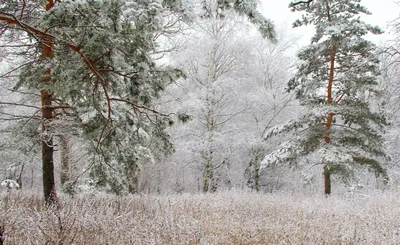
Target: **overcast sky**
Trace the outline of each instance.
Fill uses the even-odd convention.
[[[397,0],[362,0],[361,4],[369,9],[372,14],[363,18],[368,24],[377,25],[386,30],[386,27],[389,22],[400,16],[400,5],[396,4]],[[270,18],[278,27],[287,25],[290,29],[292,24],[301,15],[299,12],[295,13],[291,12],[288,6],[291,0],[260,0],[263,14],[268,18]],[[300,37],[300,41],[299,44],[304,45],[308,44],[310,42],[310,38],[314,31],[310,28],[299,27],[294,29],[295,35]],[[388,30],[385,34],[369,38],[377,44],[391,37]]]

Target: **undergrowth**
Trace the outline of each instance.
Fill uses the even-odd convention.
[[[158,196],[154,195],[136,195],[121,197],[106,195],[90,195],[71,198],[62,196],[59,207],[45,208],[39,196],[21,192],[3,193],[0,205],[0,223],[5,227],[6,245],[41,244],[159,244],[313,244],[397,244],[400,240],[400,201],[398,193],[383,193],[367,195],[354,195],[350,197],[332,196],[328,198],[321,196],[309,196],[280,193],[274,194],[263,194],[232,191],[213,194],[192,194]]]

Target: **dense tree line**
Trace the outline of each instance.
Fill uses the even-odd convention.
[[[210,192],[226,188],[247,188],[272,192],[288,182],[313,179],[308,174],[313,167],[323,171],[325,192],[330,195],[332,177],[337,176],[350,182],[365,166],[386,184],[391,178],[390,170],[398,158],[392,146],[398,138],[385,135],[387,129],[397,132],[397,111],[383,102],[395,104],[397,85],[396,79],[398,52],[395,40],[390,47],[380,48],[364,38],[367,33],[380,34],[381,30],[360,20],[359,15],[370,13],[356,0],[331,0],[291,1],[290,10],[305,12],[304,17],[294,23],[295,27],[310,25],[316,27],[311,45],[299,50],[297,59],[293,58],[295,39],[288,30],[280,31],[258,11],[256,0],[141,1],[97,0],[73,1],[30,1],[0,1],[0,21],[1,61],[5,65],[0,74],[2,98],[0,102],[2,140],[5,171],[4,178],[21,179],[28,168],[37,174],[37,161],[41,151],[44,198],[50,203],[56,200],[56,183],[60,182],[64,191],[71,193],[79,191],[78,184],[119,194],[147,191],[197,191]]]

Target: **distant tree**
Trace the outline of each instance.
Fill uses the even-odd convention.
[[[238,95],[239,91],[233,88],[233,83],[243,80],[245,75],[242,69],[243,59],[245,51],[248,47],[241,42],[246,31],[249,23],[243,20],[242,14],[250,18],[253,13],[257,15],[257,21],[253,18],[251,22],[259,27],[263,36],[274,39],[275,35],[271,22],[257,12],[255,1],[210,1],[196,1],[203,9],[194,8],[194,12],[198,15],[192,15],[186,34],[176,37],[181,40],[187,40],[186,45],[172,56],[170,61],[185,72],[187,79],[179,82],[178,86],[172,85],[167,91],[172,94],[172,98],[165,96],[161,101],[180,98],[176,101],[162,107],[184,112],[192,116],[192,120],[185,125],[180,125],[170,131],[175,137],[178,150],[175,156],[177,161],[185,163],[184,169],[189,165],[202,173],[196,177],[199,183],[199,189],[204,192],[215,191],[222,185],[230,185],[229,169],[234,159],[235,152],[239,150],[233,139],[237,131],[234,127],[227,126],[232,119],[242,113],[246,107],[246,103],[239,103],[244,100]],[[179,139],[184,137],[187,141]]]
[[[242,91],[241,95],[249,101],[249,107],[245,113],[245,117],[241,118],[239,123],[246,129],[239,138],[242,139],[240,144],[247,146],[241,149],[248,153],[249,158],[245,160],[248,164],[245,173],[247,184],[250,188],[258,191],[262,189],[272,191],[278,178],[275,166],[268,168],[261,169],[261,162],[274,145],[273,141],[265,141],[263,138],[264,132],[270,128],[291,118],[295,118],[300,113],[296,112],[298,103],[293,101],[294,97],[293,93],[284,93],[286,82],[294,73],[295,61],[290,55],[293,52],[296,41],[295,37],[290,35],[287,29],[280,29],[276,36],[276,42],[270,42],[263,40],[258,40],[255,36],[248,45],[252,45],[251,50],[248,54],[247,61],[248,71],[252,74],[247,74],[247,78],[248,89]]]
[[[240,64],[244,48],[236,46],[240,41],[240,27],[245,26],[240,24],[237,15],[233,14],[222,19],[210,18],[192,25],[192,31],[184,49],[178,53],[172,61],[187,74],[187,80],[181,82],[182,89],[178,87],[173,92],[173,97],[179,97],[179,101],[173,104],[174,108],[191,115],[192,119],[186,125],[178,126],[173,138],[180,138],[184,135],[190,134],[191,136],[186,143],[182,141],[176,142],[180,152],[186,149],[202,173],[202,181],[201,188],[203,192],[216,191],[223,180],[227,177],[224,173],[230,162],[232,148],[232,142],[226,142],[228,134],[232,134],[225,126],[246,108],[245,102],[240,105],[236,90],[232,88],[232,83],[243,78],[238,75],[241,68]],[[190,146],[191,150],[186,147],[179,147],[182,143]],[[202,47],[197,49],[194,47]]]
[[[301,11],[305,12],[302,19],[295,21],[294,27],[306,25],[315,25],[316,32],[312,39],[312,44],[302,49],[298,55],[300,62],[297,74],[288,82],[288,91],[294,91],[305,111],[303,116],[299,119],[290,121],[286,124],[273,127],[266,132],[265,138],[269,138],[275,135],[294,131],[295,135],[279,149],[265,157],[263,161],[264,166],[280,162],[296,163],[300,157],[313,154],[318,157],[323,167],[324,181],[324,191],[328,196],[331,192],[331,175],[336,174],[347,176],[356,165],[366,166],[387,181],[389,176],[379,160],[386,156],[383,146],[382,130],[386,124],[385,118],[381,112],[371,109],[372,98],[379,95],[378,77],[379,73],[379,60],[376,50],[376,46],[363,38],[367,33],[380,34],[381,30],[360,20],[359,14],[369,14],[366,8],[360,5],[358,0],[312,0],[310,1],[297,1],[290,4],[291,11]]]
[[[178,86],[172,85],[167,92],[172,94],[172,98],[165,95],[160,103],[170,100],[174,101],[162,106],[168,110],[179,111],[191,115],[191,120],[185,125],[177,125],[171,132],[176,140],[177,150],[173,157],[184,166],[177,164],[176,168],[193,168],[189,170],[176,171],[182,173],[195,170],[202,172],[191,179],[197,179],[199,183],[198,189],[205,192],[214,191],[224,185],[229,186],[231,179],[229,173],[239,149],[234,139],[238,129],[231,125],[231,121],[246,109],[246,104],[234,84],[242,82],[247,74],[243,69],[243,64],[247,62],[244,57],[249,46],[244,44],[244,33],[250,28],[248,22],[243,20],[242,15],[250,17],[252,11],[258,15],[257,20],[254,24],[262,29],[261,34],[271,39],[275,38],[275,32],[272,27],[272,23],[256,11],[256,1],[249,1],[239,5],[239,1],[196,1],[203,9],[198,9],[194,5],[194,11],[197,15],[192,16],[186,34],[176,37],[180,40],[187,40],[182,50],[175,52],[170,61],[185,72],[187,79],[179,82]],[[182,186],[181,181],[177,181],[175,186]],[[176,178],[181,178],[183,174],[177,174]]]
[[[385,83],[384,87],[386,90],[385,103],[381,105],[384,106],[388,112],[388,118],[390,122],[390,126],[386,134],[387,145],[392,161],[391,171],[397,178],[397,184],[400,176],[399,174],[400,152],[397,150],[400,143],[400,134],[398,133],[400,129],[400,108],[399,104],[400,100],[400,92],[399,94],[400,86],[400,68],[399,64],[400,60],[400,19],[398,18],[391,22],[392,33],[394,34],[394,38],[384,43],[381,48],[381,56],[382,76]]]

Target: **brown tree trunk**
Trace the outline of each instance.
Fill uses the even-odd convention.
[[[22,165],[19,173],[16,179],[17,183],[19,184],[19,188],[22,189],[23,185],[22,176],[24,170],[25,164],[26,163],[22,163]]]
[[[53,145],[53,141],[52,137],[48,137],[44,136],[42,140],[42,160],[43,182],[43,187],[45,202],[50,205],[56,201],[56,194],[54,173],[54,169],[53,152],[54,152]],[[42,133],[46,134],[45,133],[46,129],[46,123],[52,119],[52,111],[51,107],[52,103],[52,96],[45,91],[41,91],[42,103]]]
[[[330,67],[328,84],[327,89],[327,103],[330,105],[334,104],[333,103],[332,91],[334,79],[335,65],[335,61],[337,52],[337,48],[336,44],[333,44],[330,56]],[[324,165],[324,169],[323,173],[324,177],[324,189],[325,195],[330,195],[331,193],[331,175],[329,167],[325,162]],[[329,113],[326,124],[326,129],[324,138],[325,144],[330,144],[331,142],[331,125],[332,127],[334,117],[334,113]],[[331,15],[331,11],[330,6],[328,0],[326,3],[326,7],[328,22],[332,21]]]
[[[331,53],[330,62],[330,71],[328,84],[327,91],[327,101],[329,105],[333,105],[332,91],[334,76],[335,61],[337,50],[337,46],[333,45]],[[324,168],[324,173],[323,171],[324,179],[324,189],[325,195],[330,195],[331,193],[331,176],[329,168],[325,163]],[[330,144],[331,142],[331,127],[333,123],[334,115],[334,113],[329,113],[326,124],[326,132],[324,138],[324,140],[326,144]]]
[[[54,151],[53,146],[53,138],[51,136],[42,138],[42,155],[43,187],[44,197],[46,204],[54,204],[56,201],[56,193],[54,173],[54,166],[53,155]],[[52,95],[45,90],[41,90],[42,114],[42,133],[46,133],[46,123],[50,122],[53,116],[52,101]],[[52,59],[54,56],[52,48],[53,43],[49,41],[44,43],[43,52],[43,60]],[[52,83],[51,74],[51,69],[48,69],[44,77],[43,83]],[[48,11],[54,7],[54,0],[47,0],[46,11]]]
[[[325,195],[330,195],[331,193],[331,180],[330,176],[331,174],[328,166],[326,165],[325,164],[323,173],[324,177],[324,189]]]

